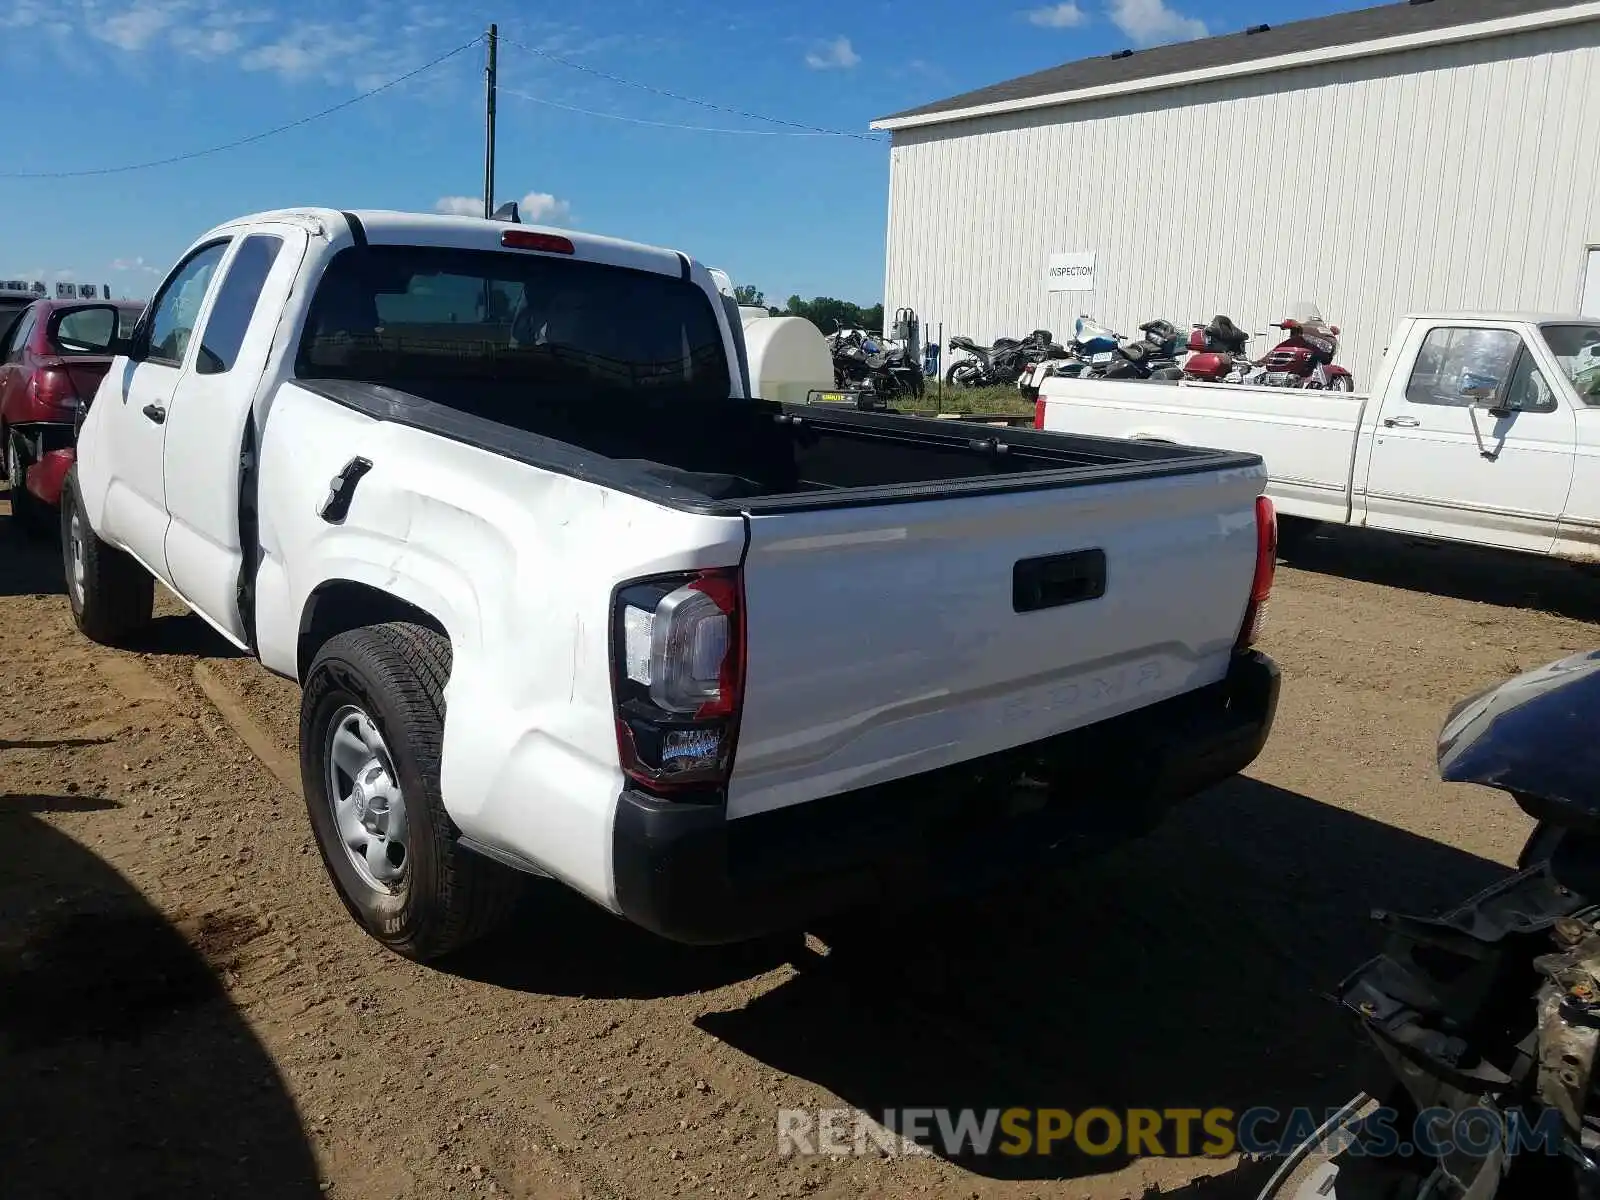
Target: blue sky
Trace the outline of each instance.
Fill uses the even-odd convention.
[[[593,0],[577,6],[329,0],[313,5],[255,0],[0,0],[0,52],[10,121],[0,173],[86,170],[168,157],[233,140],[326,108],[426,63],[498,22],[501,34],[497,200],[527,198],[524,211],[595,232],[674,246],[765,290],[770,300],[826,294],[870,304],[882,296],[888,145],[837,136],[790,136],[773,126],[628,87],[536,56],[526,46],[653,87],[804,124],[864,134],[871,118],[1076,58],[1360,6],[1335,0],[1085,0],[1047,5],[966,0],[827,0],[753,8],[678,0]],[[241,213],[294,204],[434,210],[473,204],[482,184],[482,46],[476,46],[394,88],[318,121],[243,148],[152,169],[68,179],[0,179],[0,277],[109,283],[117,295],[143,297],[183,247],[210,226]],[[663,125],[705,126],[762,133],[702,132]]]

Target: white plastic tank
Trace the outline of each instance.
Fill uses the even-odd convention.
[[[788,403],[806,403],[812,391],[832,391],[834,384],[832,358],[823,335],[808,319],[789,316],[748,318],[744,322],[744,333],[752,387],[757,398]]]

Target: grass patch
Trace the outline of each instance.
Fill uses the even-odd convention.
[[[1024,400],[1014,385],[972,389],[945,387],[941,398],[939,385],[931,381],[929,387],[920,400],[897,399],[893,406],[905,412],[919,413],[957,412],[1001,416],[1031,416],[1034,412],[1034,403]]]

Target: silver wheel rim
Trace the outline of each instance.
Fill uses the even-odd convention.
[[[341,707],[330,721],[325,753],[326,792],[336,833],[353,868],[368,887],[380,893],[393,895],[403,889],[409,866],[407,810],[392,759],[383,737],[368,714],[355,705]]]
[[[70,514],[68,537],[69,543],[70,585],[72,589],[73,598],[81,610],[84,603],[86,579],[86,553],[82,517],[74,504]]]
[[[20,456],[15,439],[10,438],[6,449],[7,475],[8,484],[13,493],[22,490],[25,484],[22,473],[22,468]],[[16,496],[12,496],[13,504]]]

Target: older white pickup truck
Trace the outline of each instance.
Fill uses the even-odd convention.
[[[679,941],[718,941],[799,928],[813,915],[1059,860],[1146,829],[1167,806],[1251,763],[1269,733],[1279,685],[1272,662],[1250,648],[1271,581],[1275,525],[1258,457],[808,407],[752,397],[739,311],[705,267],[674,251],[497,220],[312,209],[250,215],[205,233],[169,271],[88,410],[63,504],[64,558],[73,617],[90,638],[115,642],[149,619],[156,577],[229,640],[302,685],[301,758],[309,820],[337,893],[369,933],[402,954],[424,959],[462,944],[503,914],[524,873],[552,876],[614,912]]]
[[[1600,562],[1600,320],[1576,316],[1440,312],[1405,316],[1393,332],[1372,394],[1196,383],[1158,384],[1052,378],[1045,381],[1036,402],[1035,426],[1040,429],[1250,451],[1263,457],[1285,536],[1302,533],[1314,522],[1342,523],[1555,556],[1585,563]]]

